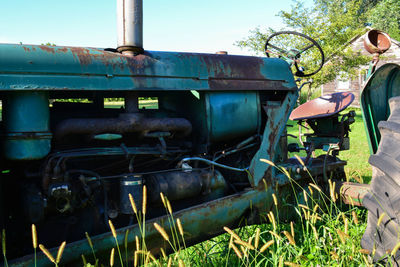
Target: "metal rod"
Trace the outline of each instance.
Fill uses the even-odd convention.
[[[137,54],[143,52],[143,0],[117,0],[117,20],[118,42],[118,51],[119,51],[125,54]]]
[[[203,162],[207,164],[212,165],[226,169],[234,171],[243,172],[248,172],[249,167],[242,169],[233,167],[221,164],[213,161],[198,157],[192,157],[190,158],[186,158],[182,159],[178,165],[181,165],[186,162],[191,161],[198,161]]]

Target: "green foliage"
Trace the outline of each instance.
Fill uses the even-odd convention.
[[[382,0],[373,8],[372,8],[368,18],[370,23],[372,24],[372,27],[383,31],[388,33],[391,37],[397,40],[400,40],[400,1],[396,0]]]
[[[330,81],[334,80],[339,72],[345,73],[350,77],[355,75],[359,66],[366,64],[370,61],[370,57],[364,56],[358,51],[354,51],[348,44],[354,38],[361,35],[365,31],[366,15],[359,11],[366,6],[359,0],[314,0],[314,4],[310,7],[306,7],[302,2],[296,2],[290,11],[282,11],[277,15],[282,18],[285,28],[306,34],[316,40],[321,46],[324,52],[327,63],[320,72],[313,76],[313,86],[317,87]],[[264,45],[268,36],[275,31],[270,28],[263,30],[257,28],[249,32],[250,36],[236,43],[239,47],[248,48],[260,55],[264,52]],[[313,65],[313,63],[318,56],[315,49],[312,55],[301,59],[301,65],[306,68]]]
[[[46,43],[41,43],[41,45],[52,46],[56,46],[56,44],[48,42]]]

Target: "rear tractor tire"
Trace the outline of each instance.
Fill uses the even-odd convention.
[[[368,210],[368,216],[367,227],[361,241],[361,246],[371,252],[375,262],[383,261],[390,262],[395,266],[400,266],[400,250],[394,251],[392,256],[392,251],[400,241],[400,97],[394,97],[389,100],[391,113],[387,121],[381,121],[378,125],[381,135],[381,140],[377,152],[369,157],[369,162],[372,166],[372,178],[370,190],[364,197],[363,204]]]

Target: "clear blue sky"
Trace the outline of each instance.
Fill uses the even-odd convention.
[[[213,53],[224,49],[231,54],[249,54],[232,44],[248,35],[250,30],[258,26],[262,28],[269,27],[279,29],[281,20],[276,15],[281,10],[290,10],[292,0],[250,0],[246,1],[232,0],[144,0],[144,46],[146,50],[198,52]],[[66,1],[52,0],[0,0],[0,42],[13,43],[38,44],[50,42],[59,45],[101,47],[116,47],[117,40],[116,25],[116,0],[70,0]]]

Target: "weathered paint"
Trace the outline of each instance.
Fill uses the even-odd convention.
[[[380,140],[380,135],[378,127],[378,122],[387,120],[390,114],[390,111],[388,101],[391,97],[400,95],[400,65],[389,63],[380,67],[369,79],[361,92],[360,100],[368,142],[371,154],[376,153]]]
[[[147,51],[143,54],[135,56],[128,56],[118,53],[92,48],[45,46],[10,44],[0,44],[0,90],[111,90],[115,91],[128,90],[297,90],[296,86],[288,64],[280,59],[225,55]]]
[[[368,184],[363,184],[355,183],[340,181],[336,180],[335,183],[336,187],[335,188],[335,192],[341,197],[342,201],[346,204],[358,206],[362,206],[362,202],[364,198],[364,197],[370,190],[370,185]]]
[[[250,172],[251,176],[249,178],[252,186],[257,186],[262,179],[263,178],[274,177],[276,172],[276,168],[272,168],[267,164],[259,160],[262,159],[266,159],[275,162],[278,156],[276,152],[281,137],[284,132],[289,115],[293,109],[298,96],[298,91],[289,91],[282,101],[267,101],[266,105],[264,109],[267,115],[267,120],[260,148],[252,160],[250,168]]]

